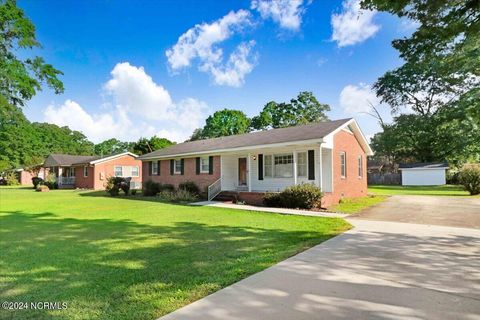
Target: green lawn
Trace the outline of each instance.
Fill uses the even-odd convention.
[[[463,190],[461,186],[452,185],[432,186],[411,186],[389,185],[370,185],[368,188],[368,192],[372,194],[381,195],[421,195],[444,196],[469,196],[469,193]]]
[[[384,201],[388,196],[372,195],[371,196],[356,198],[346,199],[348,198],[342,199],[340,203],[329,208],[329,211],[339,212],[343,213],[352,214],[357,213],[367,208],[377,204]]]
[[[104,197],[97,193],[61,190],[39,193],[30,189],[0,188],[0,301],[50,301],[67,302],[69,308],[59,311],[0,311],[0,319],[154,319],[272,265],[286,258],[334,236],[349,228],[348,223],[340,219],[282,215],[217,208],[199,207],[161,203],[139,197],[132,199]]]

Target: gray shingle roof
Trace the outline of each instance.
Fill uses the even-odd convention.
[[[203,152],[246,147],[272,144],[324,138],[327,135],[346,123],[352,118],[323,122],[298,126],[261,131],[231,136],[181,143],[140,156],[139,159],[146,159],[158,157],[174,156],[182,154],[193,154],[197,152]]]
[[[97,156],[79,156],[75,155],[57,154],[50,154],[46,159],[43,165],[46,167],[57,166],[70,166],[75,164],[88,163],[88,162],[102,158],[103,157]]]
[[[401,164],[399,165],[399,169],[419,169],[424,168],[428,169],[443,168],[448,168],[448,163],[446,162],[432,162],[428,163],[419,163]]]

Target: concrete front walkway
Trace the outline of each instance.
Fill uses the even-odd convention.
[[[211,319],[225,320],[256,319],[268,320],[319,319],[480,319],[480,230],[390,222],[348,219],[356,227],[345,233],[282,262],[163,317],[162,320],[188,320]]]
[[[321,212],[313,211],[282,208],[263,207],[247,205],[240,205],[231,203],[227,203],[216,201],[203,201],[199,202],[191,203],[191,205],[206,206],[218,207],[225,208],[242,210],[255,211],[275,213],[293,215],[313,216],[328,217],[339,217],[343,218],[348,216],[347,214],[326,212]]]

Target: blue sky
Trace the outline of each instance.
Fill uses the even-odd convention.
[[[332,111],[328,114],[331,119],[355,117],[368,137],[380,130],[374,119],[362,113],[369,110],[368,102],[379,103],[368,87],[386,71],[402,64],[398,54],[391,46],[391,41],[412,32],[412,25],[386,14],[359,11],[356,1],[315,1],[287,0],[274,1],[254,0],[247,1],[22,1],[18,3],[37,27],[37,35],[44,48],[35,51],[64,73],[65,94],[57,95],[46,88],[30,101],[24,112],[31,121],[45,121],[83,131],[95,143],[113,136],[122,140],[135,140],[142,136],[160,135],[179,142],[188,137],[195,128],[203,125],[205,118],[216,110],[227,108],[241,109],[249,116],[257,114],[267,101],[288,101],[304,90],[313,91],[320,102],[330,104]],[[388,121],[390,117],[388,106],[379,106]]]

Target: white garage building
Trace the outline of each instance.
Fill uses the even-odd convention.
[[[448,163],[415,163],[413,164],[400,164],[399,169],[401,172],[402,181],[402,185],[418,186],[425,185],[446,185],[446,171],[448,168]]]

